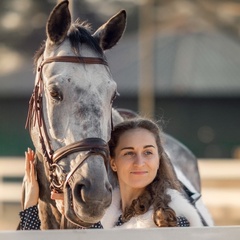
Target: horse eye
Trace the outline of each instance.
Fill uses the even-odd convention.
[[[64,99],[63,98],[62,94],[58,91],[53,90],[51,91],[50,92],[51,97],[55,99],[56,100],[60,101]]]
[[[120,95],[117,91],[115,91],[113,97],[112,95],[111,103],[113,103],[113,101],[118,97],[116,96],[120,96]]]

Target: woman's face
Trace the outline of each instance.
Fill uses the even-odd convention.
[[[136,129],[128,130],[119,137],[119,142],[115,150],[115,158],[111,160],[111,164],[113,171],[116,171],[117,173],[120,186],[126,189],[143,189],[154,180],[159,166],[159,157],[158,150],[155,139],[154,135],[149,131],[145,129],[140,128]]]

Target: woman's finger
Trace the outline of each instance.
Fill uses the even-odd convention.
[[[63,201],[64,197],[63,193],[58,193],[53,190],[52,192],[51,190],[51,199],[55,200],[57,209],[63,214],[64,212],[64,206]]]
[[[28,147],[28,152],[27,156],[28,154],[28,159],[30,171],[30,178],[32,182],[36,181],[37,178],[36,177],[35,167],[34,160],[34,156],[35,154],[33,150],[29,148]]]
[[[56,200],[64,200],[64,196],[63,193],[59,193],[52,191],[51,192],[51,199]]]
[[[33,163],[35,153],[34,152],[32,149],[28,148],[26,152],[25,153],[25,172],[26,180],[29,181],[33,181],[31,180],[36,179],[34,169],[34,165],[29,164],[32,163]]]
[[[33,161],[34,159],[34,155],[35,155],[34,151],[30,148],[28,148],[28,157],[29,161]]]

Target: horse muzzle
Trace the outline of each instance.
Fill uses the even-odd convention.
[[[88,227],[97,222],[102,218],[107,207],[111,204],[112,194],[112,188],[108,179],[106,167],[109,156],[108,146],[102,139],[96,138],[89,138],[57,150],[53,156],[53,164],[51,165],[52,171],[51,188],[55,189],[56,191],[64,193],[64,215],[68,220],[76,225],[83,227]],[[67,175],[58,163],[62,159],[72,153],[79,153],[75,160],[76,164]]]
[[[91,187],[89,188],[84,185],[85,184],[80,183],[76,183],[73,188],[68,184],[65,185],[64,190],[64,214],[68,221],[78,226],[87,228],[96,223],[100,221],[109,205],[111,204],[112,198],[112,191],[111,186],[108,182],[104,188],[99,191],[100,194],[96,193]]]

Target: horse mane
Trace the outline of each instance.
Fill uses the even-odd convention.
[[[68,31],[67,37],[69,40],[73,51],[76,55],[80,55],[79,48],[81,44],[85,44],[92,50],[100,57],[106,60],[105,56],[102,49],[94,37],[92,37],[92,31],[91,26],[88,22],[84,21],[80,21],[80,19],[78,19],[73,23],[72,23]],[[37,62],[40,57],[43,53],[45,49],[46,45],[46,40],[44,40],[41,45],[39,49],[36,52],[33,59],[34,63],[34,68],[36,71],[37,67]]]

